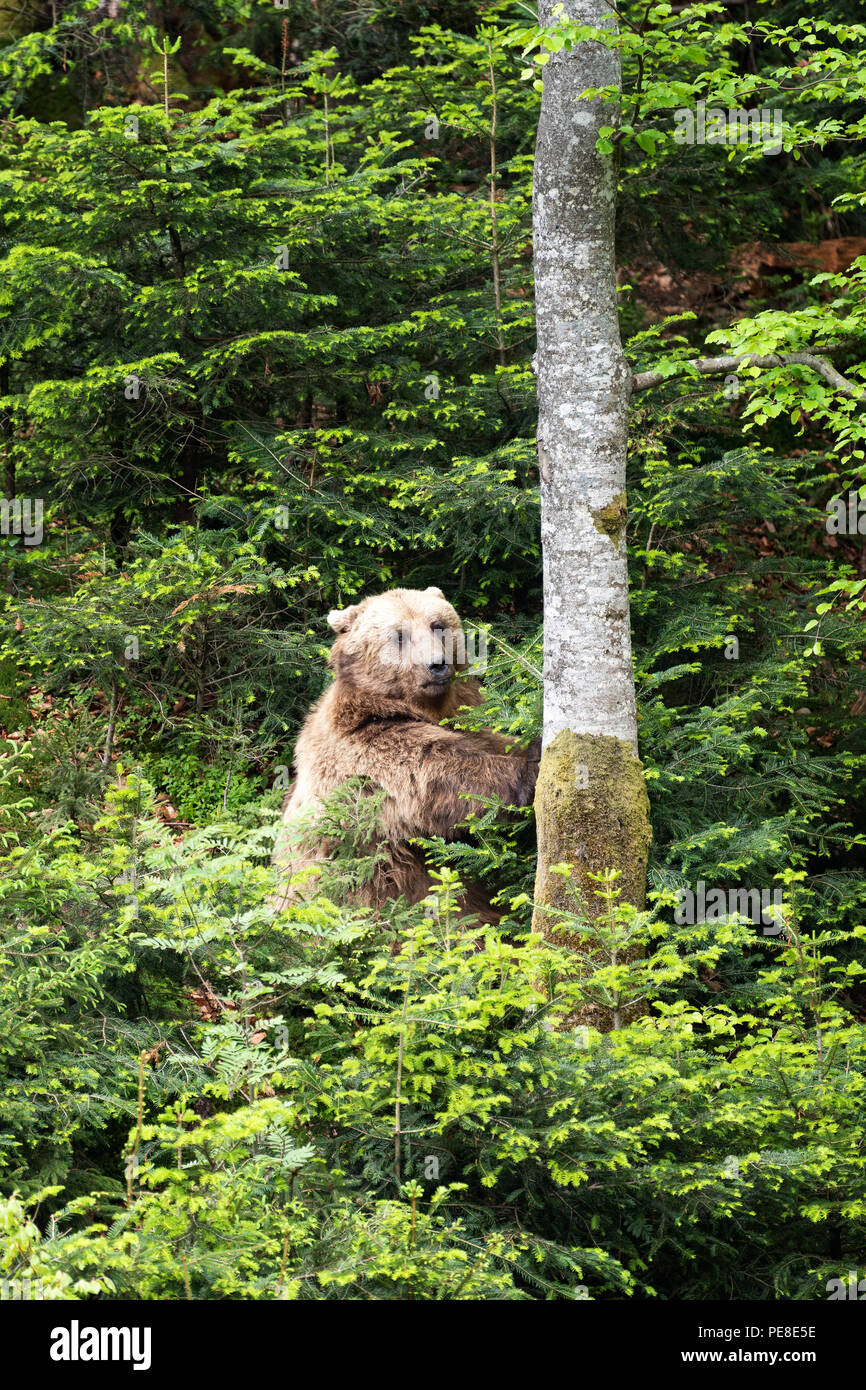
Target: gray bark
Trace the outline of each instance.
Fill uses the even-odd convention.
[[[619,53],[594,42],[554,54],[543,70],[544,86],[536,149],[534,196],[534,253],[538,347],[536,362],[539,407],[538,444],[541,490],[545,609],[544,744],[563,730],[611,735],[637,745],[625,555],[625,470],[630,372],[622,351],[617,315],[614,247],[616,180],[611,157],[595,152],[599,126],[613,123],[611,104],[579,100],[585,88],[620,85]],[[609,10],[608,0],[568,0],[564,8],[572,19],[600,25]],[[550,24],[555,0],[542,0],[539,17]]]
[[[788,365],[803,365],[808,367],[842,395],[850,397],[856,397],[864,394],[864,388],[842,376],[828,359],[820,355],[802,352],[764,355],[752,354],[726,355],[710,358],[703,357],[690,360],[682,365],[702,375],[710,376],[736,372],[743,365],[764,368],[778,367]],[[672,379],[661,372],[651,370],[635,374],[632,379],[632,389],[638,391],[654,387]]]

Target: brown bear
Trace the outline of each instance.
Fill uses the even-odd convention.
[[[454,715],[461,705],[480,704],[479,683],[465,678],[465,641],[459,617],[439,588],[393,589],[327,616],[337,636],[328,659],[335,679],[307,716],[295,750],[296,779],[283,807],[283,828],[273,859],[287,874],[275,904],[283,907],[304,884],[291,876],[328,857],[334,846],[308,827],[322,798],[350,779],[360,777],[387,793],[380,820],[381,866],[370,883],[356,896],[371,905],[402,895],[411,903],[426,897],[431,885],[422,850],[410,843],[414,837],[449,836],[470,811],[481,812],[483,803],[471,797],[498,797],[510,805],[525,806],[532,801],[540,755],[540,739],[524,750],[493,731],[460,732],[440,727],[440,721]],[[479,891],[468,890],[462,908],[492,920],[497,917]]]

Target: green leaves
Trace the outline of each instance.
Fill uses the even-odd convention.
[[[166,35],[159,45],[151,35],[150,42],[154,51],[161,55],[171,55],[177,52],[180,48],[181,42],[180,36],[172,43]]]
[[[697,996],[700,978],[718,978],[727,958],[755,950],[752,926],[734,921],[673,927],[659,914],[617,908],[615,878],[598,884],[608,906],[595,926],[602,958],[557,949],[539,938],[458,923],[456,874],[443,872],[426,904],[392,907],[389,923],[316,896],[273,916],[265,806],[178,842],[150,815],[150,788],[127,772],[107,796],[96,855],[70,846],[51,866],[23,861],[3,878],[5,906],[15,894],[23,915],[53,896],[70,927],[62,943],[31,928],[7,943],[0,1001],[29,998],[30,1023],[9,1012],[6,1083],[13,1135],[73,1137],[121,1114],[131,1138],[114,1144],[114,1174],[84,1199],[57,1205],[50,1232],[38,1240],[19,1203],[3,1218],[21,1232],[4,1274],[37,1267],[49,1287],[143,1298],[512,1298],[652,1295],[670,1288],[709,1298],[731,1288],[744,1297],[769,1283],[781,1297],[815,1296],[825,1276],[821,1226],[843,1214],[854,1241],[864,1217],[857,1194],[866,1049],[842,1001],[864,972],[837,932],[812,930],[812,893],[798,872],[785,874],[785,936],[763,941],[752,985]],[[609,1009],[643,996],[650,1008],[637,1024],[609,1033],[562,1025],[581,1003]],[[148,996],[148,1018],[117,1012],[118,971],[131,973],[130,1001]],[[42,1070],[16,1078],[15,1059],[39,1055]],[[645,958],[626,960],[638,939],[651,946]],[[62,1073],[66,1098],[61,1116],[54,1092]],[[96,1031],[103,1037],[98,1060],[90,1056]]]

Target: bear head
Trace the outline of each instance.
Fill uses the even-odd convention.
[[[440,589],[432,586],[422,591],[398,588],[365,599],[345,609],[330,611],[327,621],[338,635],[328,660],[338,679],[346,684],[384,696],[423,706],[445,704],[454,674],[467,668],[465,640],[459,617]]]

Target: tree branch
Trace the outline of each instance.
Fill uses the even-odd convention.
[[[764,368],[792,365],[803,365],[814,371],[839,393],[848,397],[857,397],[863,394],[864,388],[842,376],[827,358],[813,354],[800,352],[763,355],[752,354],[730,355],[711,358],[706,357],[696,358],[682,364],[705,376],[720,375],[736,371],[738,366],[746,365]],[[646,371],[633,374],[632,382],[633,392],[654,387],[675,378],[656,371]]]

